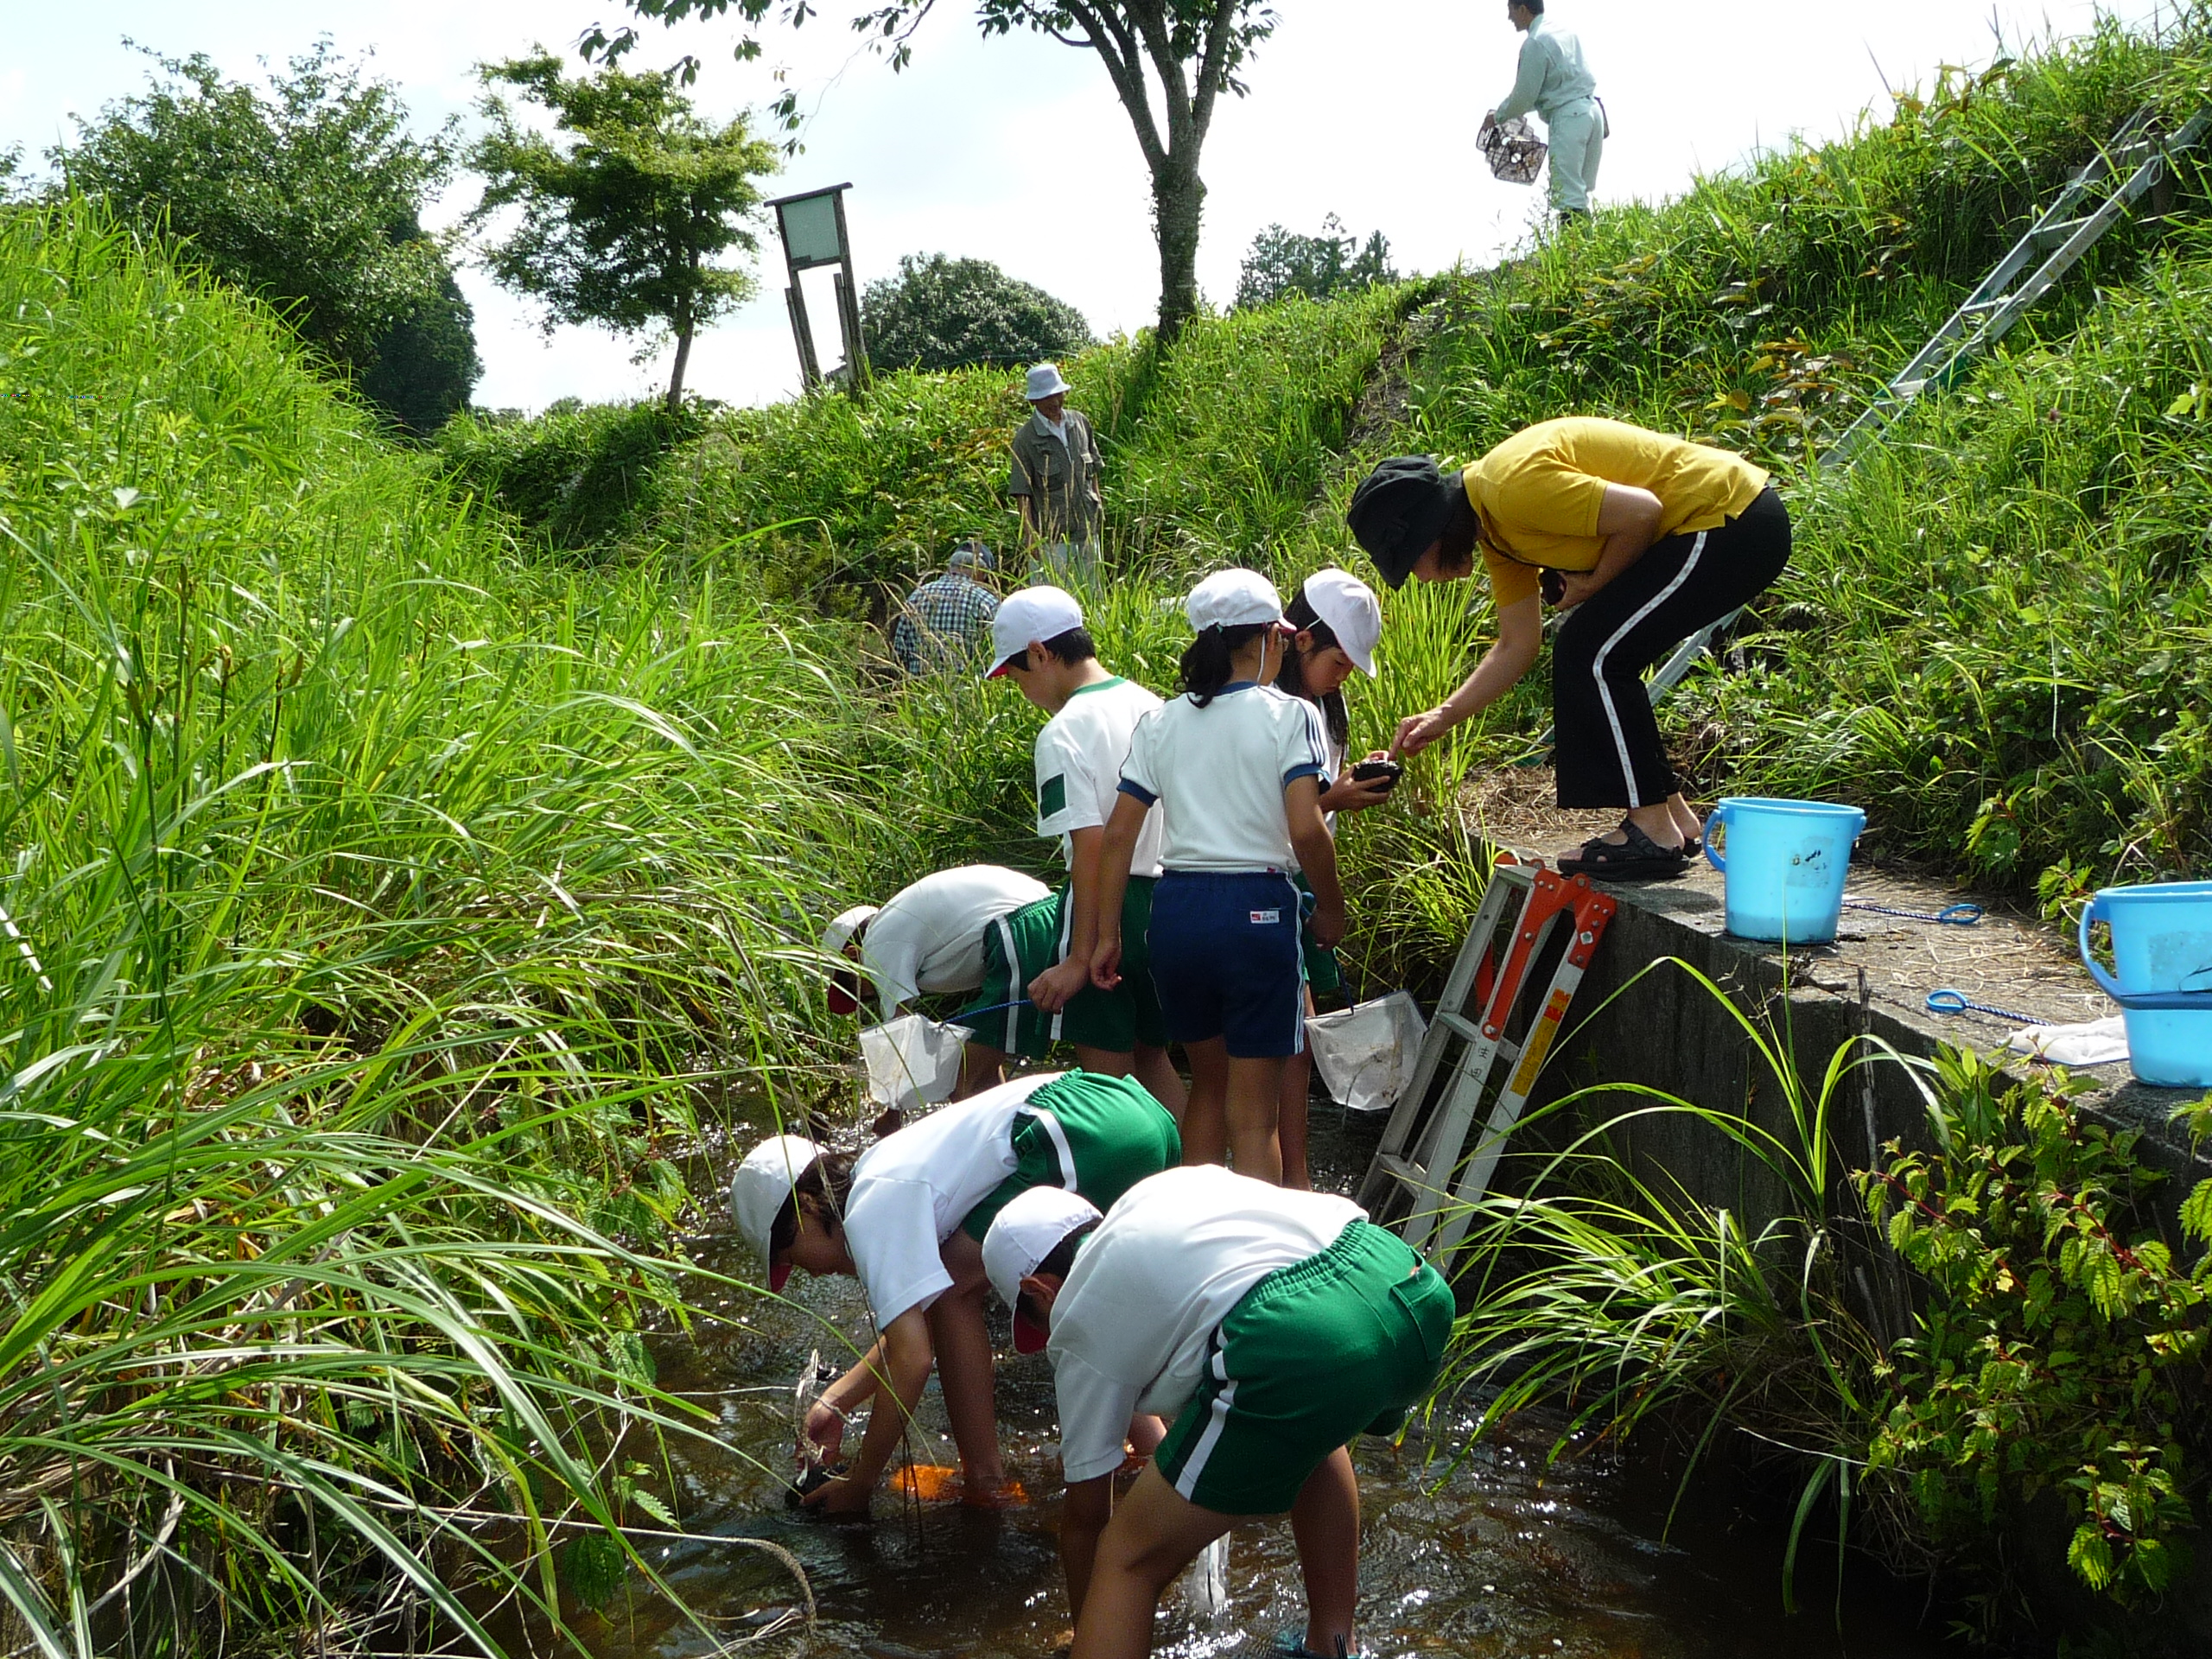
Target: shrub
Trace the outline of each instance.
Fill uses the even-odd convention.
[[[473,414],[456,416],[437,432],[435,451],[458,482],[509,513],[546,546],[570,550],[611,545],[632,524],[648,497],[652,477],[677,445],[706,429],[709,415],[697,403],[686,403],[672,412],[658,398],[630,404],[556,405],[534,420]]]
[[[942,254],[902,256],[897,276],[868,283],[861,298],[861,325],[871,365],[877,370],[917,369],[939,371],[982,366],[1008,368],[1071,355],[1092,343],[1088,325],[1077,309],[1031,284],[1009,276],[993,263],[974,258],[954,259]]]

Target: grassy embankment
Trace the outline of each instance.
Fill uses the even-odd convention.
[[[525,557],[314,377],[273,318],[137,254],[90,213],[16,209],[0,216],[0,820],[7,1073],[0,1102],[0,1592],[43,1651],[196,1650],[290,1629],[346,1630],[372,1645],[422,1642],[554,1592],[540,1545],[560,1547],[569,1581],[605,1580],[620,1549],[594,1522],[653,1523],[674,1500],[652,1470],[652,1426],[712,1433],[696,1406],[657,1395],[639,1330],[691,1295],[671,1226],[688,1199],[670,1156],[709,1100],[741,1081],[781,1101],[817,1055],[807,968],[792,953],[842,870],[900,861],[914,830],[886,814],[839,736],[858,725],[841,629],[781,612],[710,569],[676,585],[652,562],[582,573]]]

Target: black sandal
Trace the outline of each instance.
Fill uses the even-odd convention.
[[[1682,849],[1662,848],[1632,822],[1624,820],[1621,827],[1626,836],[1624,843],[1612,843],[1601,836],[1586,842],[1578,855],[1559,859],[1557,868],[1563,874],[1585,874],[1593,879],[1612,880],[1662,878],[1682,874],[1688,869],[1688,857]]]

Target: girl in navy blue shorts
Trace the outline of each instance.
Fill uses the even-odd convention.
[[[1154,892],[1148,938],[1154,981],[1171,1039],[1185,1046],[1192,1078],[1182,1135],[1185,1163],[1230,1161],[1243,1173],[1279,1184],[1283,1172],[1277,1131],[1279,1095],[1286,1058],[1304,1051],[1304,982],[1300,938],[1300,895],[1288,872],[1301,868],[1313,893],[1313,935],[1328,947],[1340,941],[1346,922],[1333,845],[1319,805],[1330,753],[1319,709],[1270,688],[1287,639],[1279,596],[1262,575],[1236,569],[1207,578],[1186,599],[1185,610],[1198,635],[1181,662],[1181,695],[1144,716],[1135,728],[1102,852],[1101,927],[1091,964],[1093,982],[1109,989],[1120,982],[1122,896],[1137,836],[1154,801],[1161,806],[1163,874]]]

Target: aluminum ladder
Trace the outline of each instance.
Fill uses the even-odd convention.
[[[1502,856],[1425,1035],[1412,1080],[1395,1105],[1357,1198],[1376,1224],[1395,1227],[1408,1243],[1443,1268],[1459,1245],[1536,1080],[1561,1031],[1567,1009],[1618,903],[1583,876],[1569,877]],[[1465,1149],[1470,1131],[1486,1109],[1483,1135],[1470,1155]]]
[[[2212,109],[2201,110],[2168,137],[2158,136],[2158,112],[2146,105],[2121,125],[2108,145],[2069,178],[2056,197],[1916,354],[1818,458],[1819,468],[1847,467],[1925,391],[1947,390],[1962,377],[1975,358],[1991,349],[2117,223],[2130,206],[2159,182],[2171,157],[2196,147],[2212,127]],[[1733,624],[1740,611],[1718,620],[1683,642],[1648,681],[1648,692],[1655,703],[1679,682],[1718,633]],[[1548,731],[1540,747],[1551,745]]]

